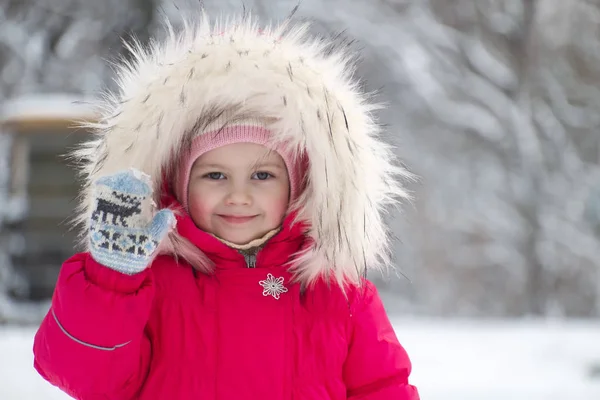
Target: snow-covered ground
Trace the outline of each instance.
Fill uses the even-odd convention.
[[[475,321],[453,320],[414,321],[395,321],[394,325],[398,335],[413,359],[413,381],[419,388],[422,400],[600,400],[600,322],[573,322]]]
[[[481,321],[396,319],[394,323],[398,335],[413,359],[413,381],[420,389],[422,400],[600,400],[600,322]],[[35,329],[29,328],[0,328],[0,400],[64,400],[69,398],[46,383],[33,371],[31,345]]]

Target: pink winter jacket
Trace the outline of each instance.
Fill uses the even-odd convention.
[[[280,266],[306,241],[298,224],[290,226],[288,217],[282,230],[257,254],[256,269],[247,268],[242,255],[194,226],[190,217],[179,217],[178,231],[202,249],[217,264],[214,275],[202,274],[168,256],[159,256],[148,270],[133,276],[124,275],[97,264],[88,253],[77,254],[64,263],[56,287],[51,308],[34,338],[35,368],[46,379],[76,399],[147,400],[188,399],[353,400],[418,400],[417,389],[409,384],[411,365],[407,354],[398,341],[374,285],[366,280],[364,287],[349,289],[346,298],[335,284],[318,283],[304,291],[296,284],[290,282],[291,275]],[[288,290],[278,298],[264,294],[259,282],[267,279],[270,273],[274,279],[283,278],[283,284]]]

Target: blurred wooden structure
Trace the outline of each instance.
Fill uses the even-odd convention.
[[[13,224],[13,230],[23,238],[23,250],[13,261],[15,268],[24,274],[30,285],[30,297],[35,299],[47,297],[51,294],[61,262],[73,254],[75,249],[76,232],[70,229],[70,223],[76,204],[76,198],[79,187],[74,170],[64,156],[79,142],[86,137],[87,131],[77,127],[78,121],[95,119],[93,113],[76,99],[66,96],[55,95],[20,99],[2,105],[0,112],[0,132],[12,135],[12,144],[10,166],[10,196],[26,199],[27,208],[25,218]]]

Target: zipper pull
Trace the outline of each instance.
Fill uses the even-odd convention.
[[[256,266],[256,254],[244,254],[244,258],[247,266],[247,268],[255,268]]]

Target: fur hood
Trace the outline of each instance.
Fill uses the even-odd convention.
[[[77,220],[84,225],[84,244],[92,203],[89,184],[101,176],[133,167],[151,176],[155,188],[161,188],[177,155],[190,141],[193,134],[212,118],[226,112],[242,115],[257,115],[272,119],[276,139],[290,143],[297,155],[306,154],[309,160],[305,190],[296,203],[298,219],[306,222],[314,244],[296,256],[292,266],[298,280],[307,285],[323,274],[341,283],[357,283],[369,268],[385,268],[389,263],[389,237],[383,217],[386,207],[408,196],[398,179],[411,175],[395,162],[391,148],[379,139],[380,129],[372,113],[379,108],[361,89],[354,77],[353,57],[346,46],[335,47],[335,43],[309,37],[307,24],[295,25],[288,20],[279,25],[261,28],[248,16],[212,23],[204,13],[193,22],[188,21],[179,32],[167,23],[167,38],[161,42],[153,41],[146,49],[137,43],[129,44],[131,58],[117,66],[119,93],[108,93],[97,103],[102,118],[97,123],[87,124],[96,136],[74,152],[85,181]],[[174,232],[169,235],[168,248],[176,255],[185,256],[186,240]],[[196,268],[210,270],[211,265],[191,262]],[[155,193],[155,202],[159,201],[160,193]]]

